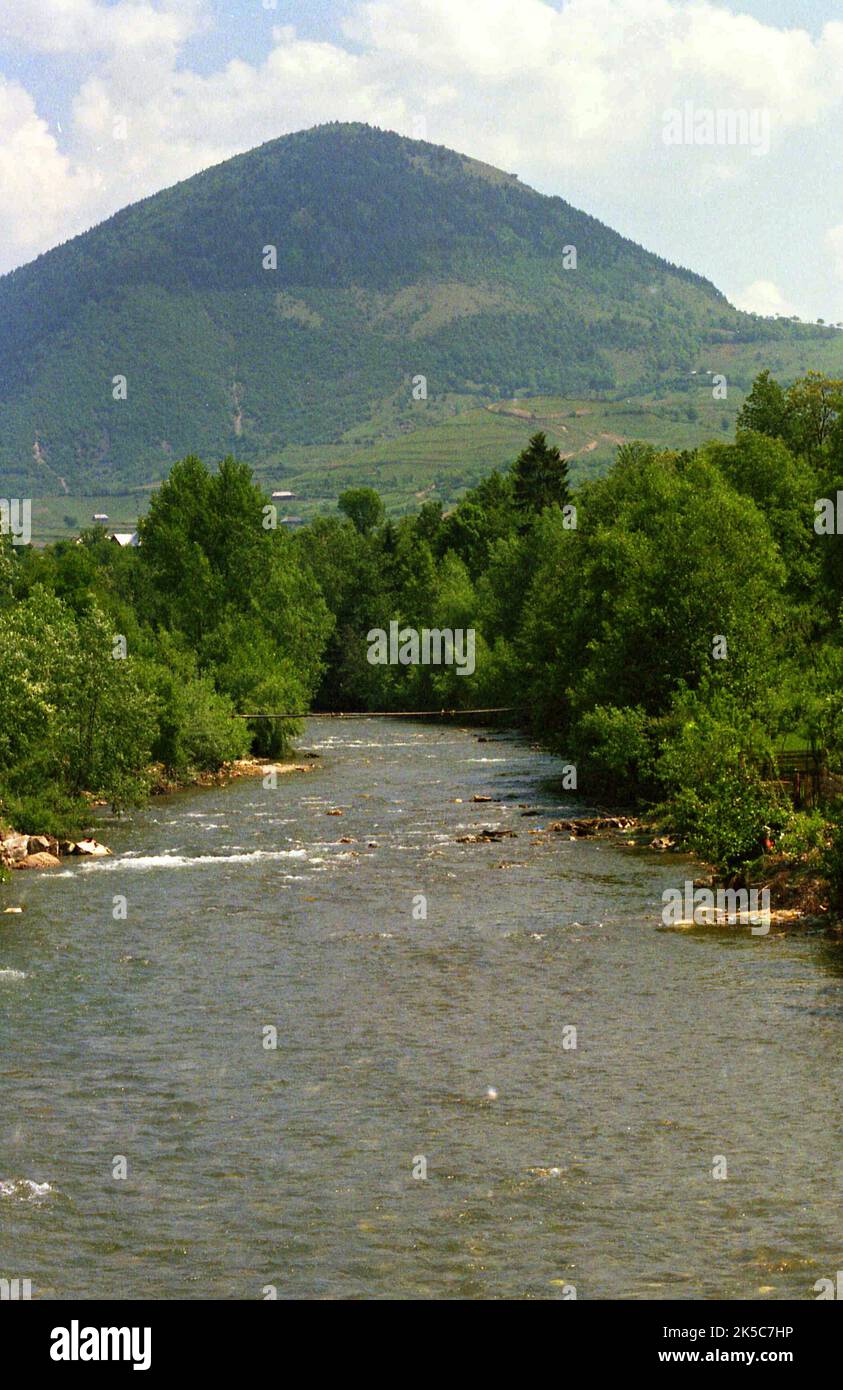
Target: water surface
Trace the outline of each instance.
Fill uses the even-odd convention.
[[[314,772],[163,798],[103,834],[116,856],[40,875],[16,874],[0,898],[26,910],[0,920],[0,1275],[31,1278],[36,1297],[259,1297],[269,1284],[283,1297],[557,1297],[571,1284],[580,1298],[809,1298],[815,1281],[840,1269],[843,952],[824,939],[705,929],[683,934],[659,929],[662,890],[696,873],[685,858],[537,833],[554,816],[583,811],[552,787],[561,765],[518,738],[394,721],[310,721],[303,745],[321,753]],[[518,832],[497,844],[459,845],[456,838],[487,824]],[[711,1177],[717,1155],[726,1157],[727,1180]],[[126,1180],[112,1177],[115,1156],[128,1163]],[[277,1029],[277,1048],[264,1047],[265,1028]]]

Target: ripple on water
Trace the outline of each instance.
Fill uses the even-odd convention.
[[[308,859],[307,849],[270,850],[258,850],[241,853],[191,856],[166,854],[134,857],[128,855],[106,859],[98,859],[80,866],[80,872],[117,871],[128,868],[141,870],[163,868],[177,869],[198,866],[238,863],[243,864],[291,859]]]

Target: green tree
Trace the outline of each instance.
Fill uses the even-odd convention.
[[[815,592],[819,571],[820,553],[813,528],[814,508],[818,485],[815,473],[806,460],[790,451],[783,441],[752,432],[739,432],[733,444],[711,444],[701,451],[700,457],[713,463],[736,490],[752,500],[767,520],[773,541],[778,548],[787,566],[789,588],[794,595],[806,599]]]
[[[159,708],[157,732],[152,750],[153,761],[162,763],[170,774],[184,778],[195,772],[215,770],[224,763],[244,755],[250,747],[250,732],[244,720],[234,717],[233,700],[227,695],[219,694],[210,675],[198,673],[195,655],[170,633],[165,631],[158,635],[155,645],[155,658],[144,663],[146,682],[157,698]]]
[[[777,830],[787,823],[790,812],[785,798],[775,785],[764,780],[761,769],[772,760],[773,749],[766,731],[744,699],[706,677],[697,692],[680,687],[675,694],[672,711],[672,732],[664,739],[656,773],[668,797],[663,809],[669,826],[695,850],[719,866],[732,868],[759,857],[762,852],[764,826]]]
[[[756,378],[738,415],[737,432],[752,431],[776,438],[787,440],[790,436],[788,407],[782,387],[771,375],[766,368]]]
[[[108,798],[118,808],[137,801],[147,788],[146,771],[156,727],[156,701],[144,684],[139,664],[131,655],[115,659],[113,626],[95,606],[79,620],[60,599],[36,586],[26,599],[0,612],[0,779],[5,795],[32,798],[44,794],[49,804],[82,813],[81,792]],[[33,830],[50,828],[46,823],[32,825]]]
[[[569,502],[568,465],[558,450],[549,444],[544,432],[539,432],[531,437],[527,446],[513,463],[512,470],[514,500],[516,508],[524,516],[541,512],[545,508],[554,504],[563,506]]]
[[[438,547],[439,555],[450,549],[465,562],[474,579],[487,567],[492,547],[497,541],[514,534],[517,523],[515,511],[513,477],[511,471],[505,474],[495,471],[470,491],[443,522]]]
[[[382,523],[385,516],[385,509],[381,498],[377,491],[368,487],[349,488],[341,494],[337,504],[340,511],[344,513],[362,535],[366,535]]]
[[[13,595],[16,572],[15,554],[10,536],[0,533],[0,607],[11,601]]]
[[[618,463],[608,477],[583,489],[578,498],[578,530],[549,532],[537,540],[538,566],[524,605],[521,646],[530,676],[530,701],[539,717],[553,726],[561,717],[571,719],[596,705],[639,706],[649,715],[659,715],[669,707],[672,692],[682,682],[695,689],[707,671],[754,699],[774,677],[787,606],[782,593],[787,574],[765,519],[750,499],[739,495],[705,457],[659,454],[649,447],[634,446],[619,451]],[[714,660],[714,638],[727,638],[726,660]]]
[[[786,392],[790,439],[795,448],[813,458],[818,458],[831,437],[843,410],[843,380],[830,378],[822,373],[810,372],[804,377],[794,382]]]
[[[200,460],[191,457],[174,466],[169,478],[154,495],[141,527],[140,563],[148,581],[154,626],[183,633],[196,655],[200,672],[210,672],[220,693],[229,695],[241,712],[267,713],[307,707],[322,674],[324,646],[332,625],[328,609],[309,570],[302,566],[292,536],[273,526],[274,517],[267,496],[254,484],[249,467],[228,458],[213,475]],[[285,739],[280,730],[268,734],[265,720],[255,730],[256,746],[276,753]]]

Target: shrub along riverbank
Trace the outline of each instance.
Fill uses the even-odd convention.
[[[575,766],[576,789],[589,800],[654,807],[666,831],[724,871],[757,873],[773,852],[821,877],[832,905],[840,906],[843,847],[833,776],[843,772],[843,543],[830,516],[843,482],[843,384],[813,375],[784,391],[764,372],[743,407],[735,440],[687,452],[659,452],[645,444],[622,445],[611,473],[571,494],[564,463],[537,435],[507,473],[493,473],[446,515],[429,499],[415,516],[387,520],[376,492],[359,488],[342,495],[338,515],[320,517],[294,535],[274,526],[273,510],[244,467],[228,459],[213,473],[193,457],[179,462],[153,499],[137,549],[122,549],[97,530],[45,550],[0,544],[0,819],[22,831],[72,837],[86,821],[91,796],[125,808],[147,793],[153,762],[178,781],[247,754],[280,756],[297,730],[294,721],[233,717],[308,709],[419,709],[518,706],[532,731]],[[473,674],[452,666],[371,664],[367,634],[396,622],[413,629],[473,629],[477,635]],[[796,808],[777,764],[782,751],[802,748],[826,771],[819,806]]]

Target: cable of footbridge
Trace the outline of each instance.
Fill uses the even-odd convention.
[[[267,719],[272,720],[312,719],[319,718],[329,719],[372,718],[410,718],[479,715],[510,713],[524,713],[523,707],[486,707],[482,708],[441,708],[432,710],[382,711],[315,711],[272,713],[238,713],[234,717],[249,720]]]

